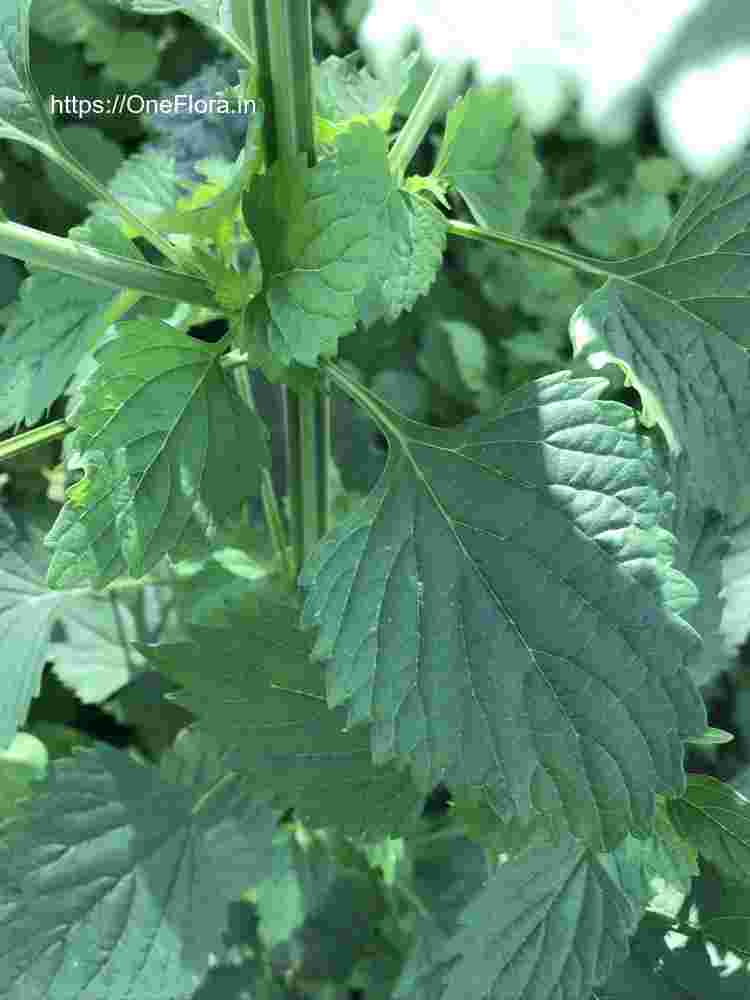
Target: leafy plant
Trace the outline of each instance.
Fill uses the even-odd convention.
[[[259,101],[245,116],[242,152],[202,156],[208,132],[182,118],[173,129],[174,148],[131,155],[105,184],[74,156],[35,86],[29,62],[30,0],[0,13],[0,134],[32,148],[94,198],[86,221],[63,238],[2,220],[0,249],[30,266],[0,346],[0,454],[15,480],[0,509],[0,625],[4,654],[0,709],[0,998],[90,1000],[225,997],[413,1000],[684,997],[691,981],[706,995],[747,995],[749,980],[750,805],[739,786],[686,768],[686,748],[715,753],[732,735],[710,725],[701,691],[728,664],[730,640],[742,641],[748,505],[748,156],[682,194],[682,169],[661,155],[626,163],[616,180],[570,197],[553,179],[508,85],[464,86],[462,66],[436,67],[414,101],[415,56],[390,80],[373,77],[353,53],[313,62],[310,3],[122,0],[115,6],[146,15],[181,10],[214,34],[242,65],[222,99]],[[82,705],[101,705],[141,737],[124,748],[34,723],[48,665]],[[378,428],[380,447],[355,487],[332,457],[331,427],[349,405],[352,438],[365,418]],[[66,5],[65,18],[123,81],[137,77],[104,53],[115,21],[96,4]],[[62,440],[46,500],[24,493],[19,458]],[[281,401],[285,491],[273,466],[278,451],[258,388]],[[337,39],[363,14],[357,5],[319,12],[316,22]],[[565,359],[559,333],[569,319],[574,358]],[[464,269],[465,284],[454,287],[445,252]],[[720,975],[706,943],[734,966]],[[222,77],[212,69],[200,77],[206,92]],[[63,416],[40,423],[63,397]]]

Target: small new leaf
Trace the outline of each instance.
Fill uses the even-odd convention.
[[[534,154],[533,138],[514,108],[510,89],[505,86],[470,90],[448,114],[446,129],[433,175],[446,181],[462,195],[477,223],[485,227],[514,232],[520,228],[531,201],[531,195],[541,177],[541,168]]]
[[[268,345],[283,366],[294,362],[314,368],[321,356],[335,356],[339,338],[353,331],[360,314],[356,298],[369,286],[375,285],[382,300],[381,310],[393,319],[429,289],[440,264],[445,243],[446,224],[441,214],[424,199],[399,190],[388,166],[386,137],[377,126],[357,124],[337,138],[335,155],[307,169],[302,160],[294,164],[278,161],[267,174],[255,177],[243,203],[245,220],[258,245],[264,274],[262,298],[269,314]]]

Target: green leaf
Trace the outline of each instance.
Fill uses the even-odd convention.
[[[416,300],[430,289],[441,265],[446,243],[446,221],[440,211],[424,198],[402,190],[393,192],[381,213],[373,221],[370,274],[368,284],[363,293],[370,314],[393,322],[406,310],[410,310]]]
[[[303,920],[290,937],[288,965],[303,982],[328,982],[343,984],[348,981],[356,964],[369,952],[375,952],[380,944],[380,925],[386,913],[386,903],[380,880],[369,865],[365,854],[339,836],[314,832],[308,836],[292,838],[291,844],[293,863],[300,886]]]
[[[688,475],[688,461],[683,454],[676,466],[672,465],[672,489],[678,494],[673,531],[678,540],[674,565],[688,576],[698,588],[700,598],[697,604],[685,613],[685,617],[701,636],[703,640],[702,648],[689,665],[690,672],[697,685],[705,685],[730,666],[721,627],[724,604],[722,596],[722,577],[724,560],[729,550],[729,528],[727,519],[712,509],[707,509],[696,495],[696,491]]]
[[[706,998],[718,1000],[746,1000],[750,986],[750,977],[745,969],[740,969],[729,975],[713,960],[700,936],[691,938],[684,944],[676,945],[671,941],[669,922],[658,915],[647,913],[630,945],[630,954],[626,962],[615,969],[605,985],[594,991],[593,1000],[632,1000],[636,997],[646,1000],[696,1000]]]
[[[46,555],[34,523],[30,518],[11,513],[0,506],[0,641],[3,651],[2,696],[0,700],[0,749],[10,747],[19,727],[25,723],[31,700],[39,694],[51,626],[65,595],[50,592],[45,583]]]
[[[406,839],[407,862],[411,870],[409,879],[402,879],[409,891],[410,898],[416,898],[421,905],[416,915],[414,938],[410,953],[394,992],[394,1000],[440,1000],[447,972],[452,963],[444,958],[443,951],[457,928],[460,913],[486,884],[489,872],[485,853],[480,845],[456,832],[455,836],[446,836],[448,830],[435,830],[434,838],[427,833],[413,841]]]
[[[63,392],[84,356],[90,352],[112,322],[110,310],[120,294],[115,290],[54,271],[37,270],[22,283],[17,310],[0,341],[0,388],[9,396],[0,418],[0,428],[17,427],[23,421],[30,427],[37,423]],[[72,238],[125,257],[142,260],[141,254],[116,226],[104,219],[90,219],[84,227],[69,231]]]
[[[324,539],[305,565],[299,582],[307,590],[302,626],[320,626],[314,656],[326,660],[329,705],[349,704],[349,724],[371,720],[373,758],[379,763],[396,756],[409,759],[420,787],[427,790],[443,779],[451,789],[480,789],[501,819],[555,813],[574,833],[595,846],[617,844],[628,831],[645,835],[651,829],[655,791],[680,794],[684,787],[682,740],[706,730],[705,709],[682,661],[698,646],[697,633],[678,616],[697,599],[693,585],[670,565],[675,540],[661,525],[670,504],[647,440],[637,433],[632,411],[619,403],[597,399],[607,383],[595,379],[573,380],[566,371],[538,380],[508,396],[500,410],[451,430],[433,429],[407,421],[330,364],[335,382],[371,413],[389,439],[387,471],[359,510]]]
[[[29,16],[32,0],[17,0],[17,2],[5,3],[0,14],[0,137],[35,144],[35,140],[45,140],[49,135],[50,119],[31,78],[29,54]]]
[[[371,121],[385,132],[389,130],[400,97],[408,85],[412,70],[419,54],[413,53],[403,61],[398,86],[393,89],[391,82],[374,78],[366,66],[358,69],[356,64],[361,60],[359,53],[354,52],[343,58],[331,55],[314,68],[316,108],[323,121],[318,121],[319,138],[325,142],[332,142],[338,134],[357,122],[364,123]]]
[[[114,595],[101,596],[93,594],[66,595],[63,601],[65,641],[51,641],[46,652],[46,659],[52,662],[54,674],[84,704],[98,704],[106,700],[131,680],[144,661],[139,653],[123,647],[120,632],[120,625],[127,643],[136,638],[137,632],[132,613],[122,602],[118,602],[116,615],[113,607]]]
[[[258,245],[264,274],[263,296],[259,306],[267,307],[269,319],[268,341],[271,350],[284,366],[294,362],[314,368],[320,356],[336,354],[338,339],[353,330],[359,315],[357,299],[371,281],[384,309],[392,319],[427,291],[439,266],[445,240],[446,224],[441,214],[424,199],[399,191],[388,167],[386,136],[374,125],[355,125],[337,138],[336,155],[310,169],[278,161],[265,175],[255,177],[243,203],[245,220]]]
[[[750,802],[733,787],[707,775],[688,775],[687,790],[683,796],[669,802],[669,812],[676,829],[730,880],[750,884]]]
[[[491,228],[514,232],[519,230],[530,204],[532,192],[541,178],[542,170],[535,157],[533,139],[514,107],[510,87],[499,86],[470,90],[448,114],[446,129],[433,175],[444,178],[462,195],[478,224]]]
[[[148,222],[157,222],[161,213],[173,210],[180,195],[174,157],[152,151],[148,154],[137,153],[127,158],[114,175],[107,188],[113,196],[133,213]],[[118,212],[106,202],[94,202],[92,206],[93,215],[97,219],[103,218],[123,229],[130,238],[140,234],[124,224]]]
[[[637,924],[637,909],[599,860],[588,853],[570,836],[555,847],[532,849],[519,860],[506,862],[463,914],[463,928],[446,949],[446,956],[462,956],[449,975],[443,1000],[463,1000],[468,996],[499,1000],[580,1000],[606,979],[615,964],[627,956],[628,938]]]
[[[81,398],[68,419],[75,425],[70,466],[83,469],[86,476],[69,489],[66,503],[45,541],[54,550],[47,579],[51,587],[68,587],[90,580],[97,588],[126,573],[141,578],[169,551],[179,557],[201,538],[208,539],[259,487],[260,468],[269,464],[265,427],[240,399],[231,379],[218,363],[224,344],[206,344],[185,335],[166,323],[142,320],[118,324],[94,352],[98,364],[81,389]]]
[[[105,64],[105,75],[132,88],[142,84],[151,79],[156,74],[160,59],[160,51],[156,39],[152,33],[136,30],[123,32],[119,37],[117,45],[111,57]]]
[[[95,5],[84,0],[32,0],[30,22],[32,29],[58,45],[71,44],[88,40],[107,30],[113,31],[117,23],[117,15],[109,9]]]
[[[576,354],[585,351],[594,367],[615,361],[641,395],[644,424],[659,424],[673,454],[685,453],[701,502],[731,516],[750,475],[750,396],[748,392],[750,361],[743,347],[750,318],[750,259],[747,226],[750,215],[750,157],[745,158],[714,182],[700,182],[692,188],[660,245],[655,250],[627,261],[600,263],[611,278],[579,307],[570,322],[570,333]]]
[[[668,195],[672,193],[679,187],[685,176],[682,167],[674,160],[668,157],[651,156],[638,161],[635,172],[635,181],[644,191],[653,194]]]
[[[8,1000],[27,1000],[31,996],[53,996],[58,1000],[128,1000],[133,997],[188,999],[207,970],[211,953],[221,952],[227,904],[265,873],[276,817],[268,805],[249,796],[240,779],[226,768],[222,757],[193,734],[185,731],[158,767],[139,764],[124,752],[102,744],[51,764],[49,779],[17,819],[0,853],[0,949],[5,957],[0,972],[0,993]]]
[[[426,331],[418,357],[419,366],[431,380],[450,396],[460,402],[482,409],[481,403],[488,398],[492,402],[498,402],[488,379],[491,357],[486,341],[481,331],[474,325],[465,321],[449,319],[438,319],[431,328]]]
[[[73,124],[60,127],[58,131],[59,136],[65,147],[79,163],[84,163],[88,171],[101,183],[106,185],[123,162],[124,157],[119,145],[94,127],[78,124]],[[44,160],[44,169],[49,183],[58,194],[72,204],[84,209],[91,200],[91,193],[59,165],[48,160]]]
[[[271,789],[280,805],[294,806],[297,817],[311,827],[332,826],[355,833],[388,834],[411,824],[422,802],[407,774],[392,765],[375,769],[370,760],[368,732],[365,726],[348,732],[343,711],[326,707],[322,674],[309,660],[312,639],[297,629],[297,605],[268,589],[247,595],[240,614],[234,614],[231,629],[189,625],[190,641],[136,646],[158,670],[185,688],[169,698],[195,714],[216,740],[234,749],[239,766],[251,774],[263,789]]]
[[[0,750],[0,822],[17,814],[19,802],[33,793],[33,786],[45,778],[49,761],[49,755],[43,743],[31,733],[18,732],[7,750]]]

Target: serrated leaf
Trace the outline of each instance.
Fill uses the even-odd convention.
[[[267,307],[269,319],[268,343],[279,362],[315,367],[320,356],[336,354],[338,339],[353,330],[359,315],[357,299],[371,280],[379,283],[377,293],[388,316],[395,317],[428,289],[439,266],[445,239],[446,224],[439,212],[425,200],[399,190],[388,166],[386,136],[375,125],[355,125],[337,138],[336,155],[307,170],[301,160],[296,166],[279,161],[264,175],[255,177],[243,203],[245,220],[258,245],[264,274],[262,305]]]
[[[173,210],[181,193],[177,180],[174,157],[156,152],[137,153],[127,158],[111,179],[108,188],[114,197],[133,213],[148,222],[157,221],[161,214]],[[94,218],[107,220],[121,228],[129,237],[140,236],[138,232],[124,224],[119,214],[108,202],[93,202],[92,209]]]
[[[120,632],[121,626],[125,641],[130,642],[136,638],[137,632],[132,614],[122,603],[118,604],[116,618],[112,602],[114,597],[91,594],[64,598],[62,608],[66,640],[50,642],[45,657],[52,662],[55,675],[84,704],[99,704],[127,684],[144,661],[139,653],[123,647]]]
[[[57,133],[65,147],[79,163],[83,163],[90,174],[103,185],[107,184],[125,160],[119,145],[96,128],[80,124],[61,125]],[[69,173],[56,163],[49,160],[44,160],[43,167],[50,186],[57,194],[81,210],[84,210],[91,200],[91,193],[82,187],[80,181],[71,177]]]
[[[125,753],[102,744],[51,765],[49,780],[26,806],[0,850],[0,948],[5,958],[0,974],[0,993],[8,1000],[27,1000],[31,996],[53,996],[60,1000],[128,1000],[136,995],[146,1000],[187,1000],[207,970],[210,952],[220,953],[228,903],[264,874],[277,817],[266,803],[253,799],[216,751],[186,732],[157,767],[139,764]]]
[[[632,1000],[636,997],[646,1000],[696,1000],[709,997],[718,1000],[745,1000],[750,986],[750,977],[745,969],[739,969],[728,975],[709,953],[704,942],[697,936],[680,945],[671,940],[669,922],[657,915],[647,913],[630,945],[630,954],[626,962],[616,968],[604,986],[595,990],[592,1000]]]
[[[390,129],[392,118],[401,95],[408,85],[412,70],[418,57],[418,53],[413,53],[403,61],[398,86],[392,87],[391,82],[374,78],[366,66],[358,69],[356,63],[362,58],[356,51],[343,58],[332,55],[313,68],[317,111],[326,124],[334,127],[323,137],[331,142],[339,132],[357,122],[364,123],[371,120],[386,133]]]
[[[0,384],[9,401],[0,418],[0,430],[24,422],[31,428],[63,392],[81,361],[111,324],[110,308],[118,298],[118,291],[54,271],[40,270],[27,277],[21,287],[19,302],[12,319],[0,340]],[[90,219],[84,227],[71,230],[71,237],[105,251],[138,260],[143,257],[116,226],[106,219]]]
[[[577,309],[570,322],[570,334],[576,354],[585,351],[597,366],[614,360],[641,395],[645,424],[659,424],[674,455],[685,452],[700,500],[730,517],[750,475],[748,436],[750,428],[750,360],[742,346],[750,317],[750,271],[747,226],[750,215],[750,158],[746,157],[713,183],[701,182],[693,186],[661,243],[654,251],[626,261],[598,263],[612,277]]]
[[[349,703],[349,723],[372,721],[372,751],[377,763],[396,757],[409,759],[420,787],[427,790],[443,779],[450,788],[481,791],[500,817],[528,821],[535,813],[558,814],[561,822],[594,846],[618,843],[626,832],[649,833],[656,791],[683,791],[682,739],[706,730],[705,711],[682,660],[696,650],[697,633],[678,616],[697,599],[693,585],[670,565],[674,540],[661,526],[670,497],[661,490],[649,443],[636,432],[632,410],[597,398],[605,385],[598,380],[573,380],[564,372],[535,381],[507,397],[499,411],[452,430],[438,430],[409,422],[330,365],[335,381],[365,406],[389,438],[386,473],[360,509],[321,542],[304,567],[300,581],[306,592],[302,627],[320,626],[314,656],[327,660],[328,704]]]
[[[476,221],[482,226],[514,232],[519,229],[530,204],[531,194],[541,177],[541,168],[535,157],[533,138],[514,107],[510,87],[490,87],[471,90],[457,102],[448,115],[445,133],[433,174],[444,178],[461,193]]]
[[[363,293],[370,315],[393,322],[405,311],[410,309],[419,297],[427,293],[434,281],[441,264],[446,242],[447,225],[444,217],[437,208],[424,198],[402,190],[392,192],[383,210],[373,222],[371,271],[368,284]]]
[[[712,509],[706,509],[699,499],[687,473],[688,463],[682,455],[683,460],[672,466],[672,488],[678,494],[673,531],[678,540],[674,565],[695,583],[700,595],[698,603],[685,613],[685,617],[701,636],[704,642],[701,649],[689,666],[690,672],[697,685],[706,685],[731,664],[725,649],[721,625],[724,606],[721,591],[724,560],[729,550],[729,520]]]
[[[750,802],[733,787],[707,775],[689,775],[686,792],[683,796],[669,801],[669,812],[676,829],[731,881],[750,884]]]
[[[224,745],[234,748],[239,763],[266,790],[272,790],[281,805],[293,805],[299,819],[312,827],[333,826],[350,832],[389,833],[411,823],[422,803],[408,776],[392,765],[376,769],[370,759],[367,728],[347,731],[343,711],[327,709],[320,670],[308,661],[312,639],[297,629],[298,607],[268,590],[247,596],[241,615],[235,615],[231,629],[189,625],[190,641],[136,646],[157,669],[186,688],[169,698],[195,714],[200,722]]]
[[[446,949],[446,956],[462,956],[449,975],[444,1000],[462,1000],[469,995],[491,1000],[580,1000],[606,979],[615,964],[627,956],[628,938],[637,924],[637,909],[597,858],[589,854],[570,836],[554,848],[534,848],[520,859],[506,863],[462,915],[463,928]]]
[[[35,140],[45,140],[49,134],[49,116],[31,79],[29,56],[29,20],[31,0],[19,0],[5,4],[0,15],[0,137],[35,144]]]
[[[34,537],[31,523],[17,515],[13,517],[5,508],[0,507],[0,641],[3,650],[2,691],[0,698],[0,749],[10,747],[19,727],[25,723],[31,700],[39,694],[50,631],[64,595],[50,592],[45,583],[46,558],[40,539]]]
[[[231,381],[218,362],[223,346],[203,343],[162,322],[145,320],[120,323],[94,353],[98,365],[82,388],[81,400],[68,419],[75,425],[70,466],[83,469],[86,475],[67,492],[67,502],[44,542],[54,550],[47,577],[50,587],[66,587],[89,580],[98,588],[126,573],[141,578],[168,552],[181,553],[183,548],[213,534],[257,490],[261,467],[270,464],[265,429],[257,416],[241,401]]]

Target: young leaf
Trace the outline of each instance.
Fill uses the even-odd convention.
[[[563,1000],[581,1000],[608,976],[615,964],[627,956],[628,938],[637,925],[638,909],[598,859],[584,850],[572,837],[566,837],[557,847],[535,848],[518,860],[506,862],[462,915],[463,927],[446,948],[446,956],[462,956],[448,977],[444,1000],[463,1000],[468,996],[499,1000],[546,1000],[553,997]]]
[[[750,802],[733,787],[707,775],[689,775],[685,795],[669,802],[669,812],[676,829],[731,881],[750,884]]]
[[[158,767],[139,764],[125,752],[103,745],[51,763],[48,781],[15,820],[0,853],[0,995],[9,1000],[46,996],[62,1000],[128,1000],[133,997],[188,999],[207,970],[211,952],[220,953],[228,903],[265,874],[277,817],[267,804],[252,797],[214,749],[185,731]]]
[[[268,173],[256,177],[244,199],[244,218],[257,243],[264,272],[263,301],[270,317],[268,344],[281,363],[315,367],[320,356],[336,354],[338,338],[353,331],[359,314],[356,300],[370,282],[378,287],[383,309],[393,319],[429,289],[439,266],[445,242],[446,224],[441,214],[424,199],[399,190],[388,166],[386,136],[374,125],[356,125],[338,137],[335,157],[323,160],[311,169],[278,161]]]
[[[110,309],[119,297],[116,290],[54,271],[38,270],[22,283],[18,306],[0,341],[0,386],[8,395],[8,405],[3,409],[0,430],[25,422],[30,427],[37,423],[46,411],[63,392],[83,357],[88,354],[112,322]],[[70,230],[71,237],[100,249],[138,260],[144,259],[126,236],[107,219],[91,218],[84,228]],[[24,391],[13,392],[21,370],[24,374]]]
[[[422,802],[408,775],[392,764],[376,769],[370,759],[368,729],[346,730],[344,712],[327,708],[320,670],[308,660],[313,639],[297,629],[298,607],[267,590],[248,595],[240,614],[234,613],[231,629],[189,625],[190,642],[173,642],[154,645],[135,644],[152,665],[185,688],[169,698],[195,714],[212,736],[234,749],[237,765],[254,777],[263,790],[272,790],[281,806],[293,805],[299,820],[313,827],[332,826],[355,833],[392,833],[412,824]]]
[[[505,86],[470,90],[448,114],[445,133],[432,176],[443,178],[462,195],[478,224],[490,228],[513,232],[519,230],[530,204],[532,192],[541,178],[541,168],[535,156],[532,136],[514,108],[510,88]]]
[[[387,471],[360,509],[324,539],[305,565],[299,582],[307,590],[302,624],[320,627],[314,654],[327,660],[328,704],[349,703],[349,724],[371,720],[374,760],[407,757],[423,790],[443,779],[450,787],[482,790],[500,818],[530,819],[535,812],[558,813],[573,832],[596,847],[618,844],[626,832],[648,833],[652,821],[655,791],[683,790],[682,739],[705,731],[705,710],[682,661],[697,648],[698,634],[677,615],[697,599],[693,585],[670,565],[674,539],[659,525],[670,497],[662,493],[649,444],[637,433],[630,409],[597,398],[606,384],[596,379],[571,380],[567,371],[540,379],[507,397],[500,411],[454,430],[437,430],[407,421],[330,365],[333,379],[373,415],[389,438]]]
[[[750,215],[750,157],[746,157],[713,183],[703,182],[694,185],[658,248],[642,256],[619,262],[599,262],[612,277],[581,306],[570,320],[570,334],[576,353],[587,350],[595,367],[613,361],[621,366],[642,398],[644,423],[660,425],[673,454],[686,453],[701,501],[730,516],[750,473],[750,361],[743,347],[750,317],[750,238],[746,232]]]
[[[82,388],[80,401],[68,418],[77,427],[72,442],[72,467],[84,469],[86,476],[69,489],[66,502],[45,542],[54,550],[47,579],[51,587],[66,587],[89,580],[98,588],[125,573],[141,578],[168,552],[179,554],[202,538],[211,536],[258,488],[260,468],[269,464],[265,429],[257,416],[245,406],[218,361],[223,345],[203,343],[162,322],[145,320],[120,323],[94,353],[98,365]]]
[[[371,121],[385,132],[389,130],[400,97],[408,85],[418,54],[413,53],[403,61],[397,86],[391,87],[390,82],[374,78],[366,67],[356,69],[356,64],[360,59],[359,53],[354,52],[344,58],[331,55],[314,68],[316,99],[316,107],[321,119],[317,124],[319,136],[323,142],[335,141],[335,136],[357,122],[364,123]]]

